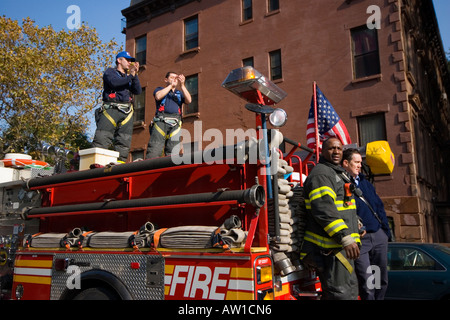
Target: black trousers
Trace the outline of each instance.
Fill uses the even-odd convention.
[[[133,127],[133,109],[128,114],[123,112],[116,108],[104,109],[100,108],[95,111],[95,117],[97,126],[92,146],[107,149],[109,149],[112,145],[115,151],[119,152],[119,161],[127,162],[131,142]]]
[[[174,126],[166,123],[163,121],[155,121],[150,130],[150,138],[147,149],[146,158],[147,159],[171,155],[173,149],[179,142],[181,134],[181,122]]]
[[[356,300],[358,297],[358,281],[354,270],[349,271],[348,269],[334,253],[326,254],[324,250],[316,247],[307,254],[302,261],[305,266],[315,271],[320,280],[322,289],[322,300]],[[353,260],[347,260],[349,265],[353,268],[354,264]],[[344,249],[339,253],[346,259]]]

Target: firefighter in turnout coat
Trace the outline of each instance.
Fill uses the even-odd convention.
[[[315,166],[306,180],[304,186],[307,214],[305,235],[301,254],[304,265],[315,270],[321,282],[323,292],[322,299],[345,300],[357,299],[358,293],[358,285],[353,261],[359,257],[359,247],[361,243],[358,231],[358,221],[355,202],[353,195],[346,193],[346,185],[342,176],[347,174],[340,165],[343,153],[341,141],[333,136],[323,143],[322,155],[319,163]]]

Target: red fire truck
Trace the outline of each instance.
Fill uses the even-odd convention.
[[[208,155],[221,160],[210,163],[202,151],[183,154],[183,163],[171,156],[85,170],[27,178],[0,184],[1,221],[0,256],[1,295],[3,299],[26,300],[114,299],[133,300],[164,299],[263,300],[283,300],[317,296],[315,275],[301,266],[297,254],[302,235],[302,176],[307,175],[309,158],[314,151],[281,136],[278,130],[267,130],[266,121],[283,121],[284,112],[272,106],[285,98],[286,93],[251,67],[244,67],[232,71],[221,85],[249,102],[245,107],[256,115],[257,138],[210,150]],[[283,140],[293,147],[284,157],[277,146]],[[308,159],[298,157],[299,148],[308,155]],[[257,161],[251,161],[251,153],[257,149]],[[4,233],[5,227],[10,228],[10,233]]]

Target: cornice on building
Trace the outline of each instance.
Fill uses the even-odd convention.
[[[429,36],[430,42],[435,50],[436,58],[439,63],[444,81],[444,85],[447,92],[450,92],[450,70],[449,72],[446,56],[445,49],[443,45],[433,3],[432,0],[424,0],[423,5],[426,17],[426,27]]]
[[[127,20],[126,27],[129,28],[144,22],[147,22],[154,18],[169,12],[174,12],[178,8],[187,4],[195,1],[199,2],[202,0],[144,0],[134,4],[131,2],[132,5],[126,9],[122,10],[122,14]]]
[[[432,0],[402,0],[402,11],[406,18],[411,22],[409,24],[416,27],[407,31],[415,34],[417,40],[421,47],[422,52],[428,49],[433,51],[433,60],[437,61],[442,77],[444,86],[446,91],[450,93],[450,73],[448,66],[445,50],[442,41],[433,3]]]

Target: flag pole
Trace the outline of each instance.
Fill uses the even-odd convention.
[[[315,129],[315,133],[316,147],[315,145],[316,161],[318,164],[319,160],[319,142],[320,144],[318,125],[317,98],[317,85],[315,81],[313,83],[313,87],[314,107],[314,113]]]

